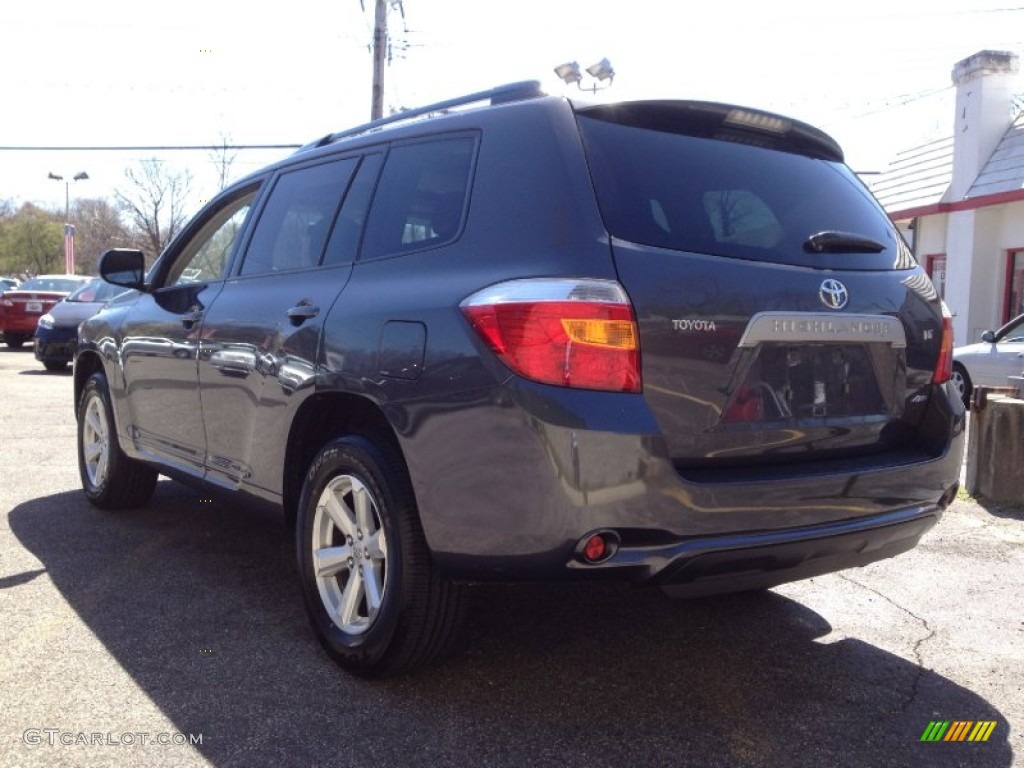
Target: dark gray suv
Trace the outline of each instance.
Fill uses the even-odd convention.
[[[955,496],[963,447],[964,409],[950,385],[952,326],[931,283],[877,203],[846,165],[835,141],[812,127],[774,114],[714,103],[663,100],[586,106],[539,93],[536,83],[520,83],[437,104],[324,138],[228,189],[206,206],[145,274],[140,251],[109,250],[99,267],[107,281],[133,289],[82,326],[74,380],[81,476],[87,498],[104,509],[135,507],[148,501],[158,473],[279,507],[294,530],[305,606],[320,642],[344,667],[364,675],[395,674],[427,662],[447,647],[459,620],[466,581],[614,578],[656,586],[680,596],[762,588],[891,556],[912,548]]]

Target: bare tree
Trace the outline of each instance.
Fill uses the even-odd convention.
[[[101,198],[94,199],[80,198],[72,204],[71,220],[75,225],[75,246],[77,269],[82,274],[95,274],[99,256],[107,249],[117,247],[128,247],[134,245],[132,234],[122,218],[116,206],[109,201]]]
[[[189,219],[185,206],[191,191],[192,177],[188,171],[176,171],[169,168],[160,160],[153,158],[138,162],[136,166],[126,169],[125,176],[129,184],[127,188],[115,190],[115,195],[119,205],[152,251],[154,256],[159,254]]]
[[[218,190],[223,190],[232,179],[231,169],[234,162],[238,155],[238,152],[231,149],[231,135],[223,132],[220,135],[220,146],[216,149],[210,152],[210,158],[217,170],[218,178]]]

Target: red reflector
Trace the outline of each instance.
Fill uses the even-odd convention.
[[[603,536],[599,534],[595,534],[588,539],[584,547],[583,552],[585,559],[591,562],[596,562],[602,559],[606,553],[606,544]]]
[[[519,374],[534,381],[568,387],[638,393],[641,388],[638,336],[631,306],[627,303],[570,300],[566,301],[539,300],[535,301],[510,301],[464,305],[463,310],[477,332],[503,361]]]
[[[939,356],[933,374],[932,384],[938,384],[946,383],[951,377],[952,371],[954,343],[952,318],[947,315],[944,306],[944,315],[942,319],[942,335]]]

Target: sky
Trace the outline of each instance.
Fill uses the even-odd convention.
[[[727,0],[697,4],[672,1],[576,3],[545,0],[406,0],[389,11],[393,58],[385,73],[385,110],[413,107],[509,82],[536,79],[548,93],[604,101],[650,98],[700,99],[734,103],[776,111],[826,129],[843,145],[849,164],[858,172],[882,171],[897,151],[952,133],[954,94],[949,73],[956,62],[983,49],[1009,50],[1024,56],[1024,0],[775,0]],[[372,0],[309,0],[255,4],[208,0],[177,0],[174,4],[140,3],[136,0],[50,0],[6,6],[0,26],[0,69],[4,74],[0,147],[250,144],[299,144],[370,119]],[[66,197],[112,197],[130,164],[152,156],[192,173],[194,207],[216,192],[216,166],[210,152],[131,152],[0,149],[0,197],[62,210]],[[617,72],[611,87],[592,95],[562,83],[552,69],[572,59],[584,68],[604,57]],[[239,151],[230,170],[237,179],[291,150]],[[91,178],[66,186],[46,178],[51,172],[69,179],[82,170]]]

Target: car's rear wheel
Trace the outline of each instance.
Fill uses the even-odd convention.
[[[28,337],[20,334],[14,334],[4,333],[4,341],[7,346],[12,349],[19,349],[24,345]]]
[[[403,673],[428,663],[445,651],[454,638],[462,611],[461,589],[438,574],[427,548],[406,469],[393,452],[359,435],[334,440],[320,451],[309,468],[302,491],[296,523],[298,564],[307,613],[319,641],[336,662],[359,676],[378,677]]]
[[[81,481],[87,498],[96,506],[108,510],[136,507],[145,504],[151,496],[155,487],[157,472],[151,468],[131,459],[123,453],[118,443],[107,381],[102,372],[95,372],[86,382],[79,402],[78,417],[78,456]]]
[[[965,368],[962,364],[954,362],[950,380],[963,402],[965,407],[969,407],[972,393],[972,385],[971,380]]]
[[[60,372],[66,370],[67,363],[64,361],[42,361],[46,370],[52,372]]]

